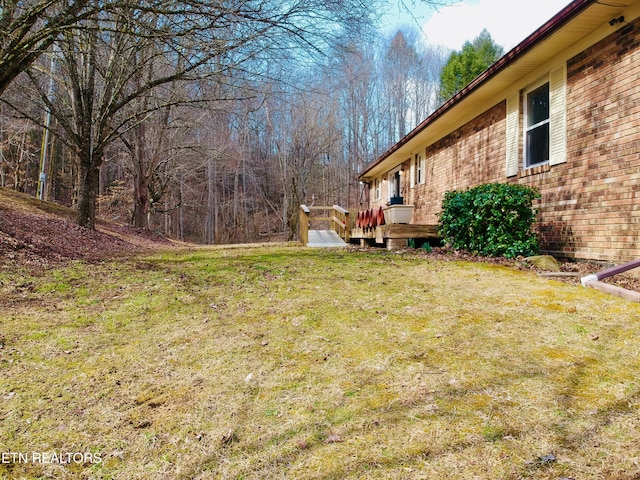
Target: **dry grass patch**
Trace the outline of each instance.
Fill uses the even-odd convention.
[[[504,267],[481,264],[431,261],[392,253],[355,253],[270,247],[255,249],[176,251],[124,263],[76,264],[38,276],[1,272],[2,305],[0,331],[0,452],[94,452],[103,462],[59,465],[10,462],[0,464],[0,476],[7,478],[277,478],[326,479],[358,478],[625,479],[640,476],[639,417],[639,306],[591,290],[550,281]]]

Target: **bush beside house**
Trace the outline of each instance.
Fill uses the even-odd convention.
[[[535,221],[536,211],[533,207],[533,201],[541,196],[537,189],[522,185],[491,183],[460,191],[452,191],[446,192],[439,217],[439,233],[445,243],[454,248],[467,250],[481,255],[513,258],[520,255],[527,256],[536,254],[539,248],[537,235],[532,231]]]

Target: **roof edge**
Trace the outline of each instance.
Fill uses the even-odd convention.
[[[477,77],[437,109],[416,127],[368,166],[359,176],[360,179],[366,178],[366,174],[385,160],[420,133],[452,107],[509,65],[530,50],[540,42],[556,31],[591,4],[598,0],[575,0],[560,11],[525,39],[504,55]]]

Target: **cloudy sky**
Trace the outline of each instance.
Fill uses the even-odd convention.
[[[484,28],[488,30],[495,42],[503,46],[507,52],[562,9],[569,4],[569,0],[463,0],[454,5],[440,8],[438,12],[425,8],[416,8],[415,16],[423,26],[429,45],[441,45],[454,50],[460,50],[465,41],[472,40],[479,35]],[[409,17],[403,16],[402,21],[416,25]]]

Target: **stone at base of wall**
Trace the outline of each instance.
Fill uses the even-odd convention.
[[[557,260],[553,256],[547,255],[541,255],[528,257],[525,260],[529,263],[535,266],[544,270],[555,272],[559,272],[561,269],[559,264]]]

